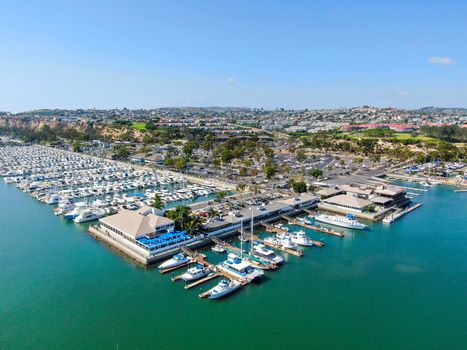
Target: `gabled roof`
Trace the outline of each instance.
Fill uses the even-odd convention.
[[[322,201],[325,203],[339,205],[347,206],[355,208],[363,208],[373,203],[370,202],[370,201],[354,196],[346,194],[341,194],[343,195],[339,195],[325,199]]]
[[[113,227],[126,234],[135,238],[141,237],[149,234],[153,234],[156,230],[156,227],[163,225],[173,224],[174,222],[170,219],[152,214],[142,215],[134,211],[124,210],[116,214],[100,219],[99,221]]]

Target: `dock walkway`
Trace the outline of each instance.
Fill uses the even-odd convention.
[[[383,219],[383,222],[387,224],[390,224],[407,214],[414,210],[418,208],[423,205],[421,203],[417,203],[417,204],[413,206],[397,212],[395,212],[389,215]]]

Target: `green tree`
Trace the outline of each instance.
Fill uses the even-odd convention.
[[[176,228],[179,230],[185,230],[188,222],[190,221],[191,217],[191,209],[188,207],[183,205],[179,205],[174,209],[168,211],[167,213],[167,217],[171,219],[175,222]]]
[[[128,147],[124,145],[116,145],[114,146],[113,147],[113,152],[114,158],[121,160],[127,160],[131,153]]]
[[[228,194],[226,191],[220,191],[216,192],[216,200],[219,201],[220,201],[225,198]]]
[[[77,153],[81,152],[81,148],[82,146],[80,142],[78,141],[74,141],[72,145],[72,148],[73,152],[77,152]]]
[[[302,150],[298,150],[296,153],[297,162],[298,160],[301,163],[305,161],[307,157],[304,151]]]
[[[300,193],[307,192],[307,186],[305,182],[300,180],[301,181],[290,180],[290,182],[289,184],[295,193]]]
[[[164,205],[162,200],[160,196],[157,194],[156,194],[151,202],[151,205],[153,208],[161,210],[164,209]]]
[[[193,154],[194,150],[198,147],[198,143],[195,141],[190,141],[186,143],[183,148],[183,152],[189,157]]]
[[[323,171],[317,168],[313,168],[309,171],[309,175],[316,179],[323,175]]]

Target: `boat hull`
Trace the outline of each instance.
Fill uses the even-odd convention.
[[[315,221],[324,223],[329,224],[335,226],[352,229],[361,230],[363,230],[367,227],[365,226],[354,226],[350,224],[346,224],[341,222],[336,222],[325,218],[315,217]]]

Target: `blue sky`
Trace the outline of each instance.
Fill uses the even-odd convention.
[[[320,108],[368,105],[410,108],[435,105],[467,107],[467,1],[303,1],[299,0],[189,1],[86,1],[43,1],[0,0],[0,110],[19,111],[40,108],[149,108],[167,106],[237,106],[275,108]]]

